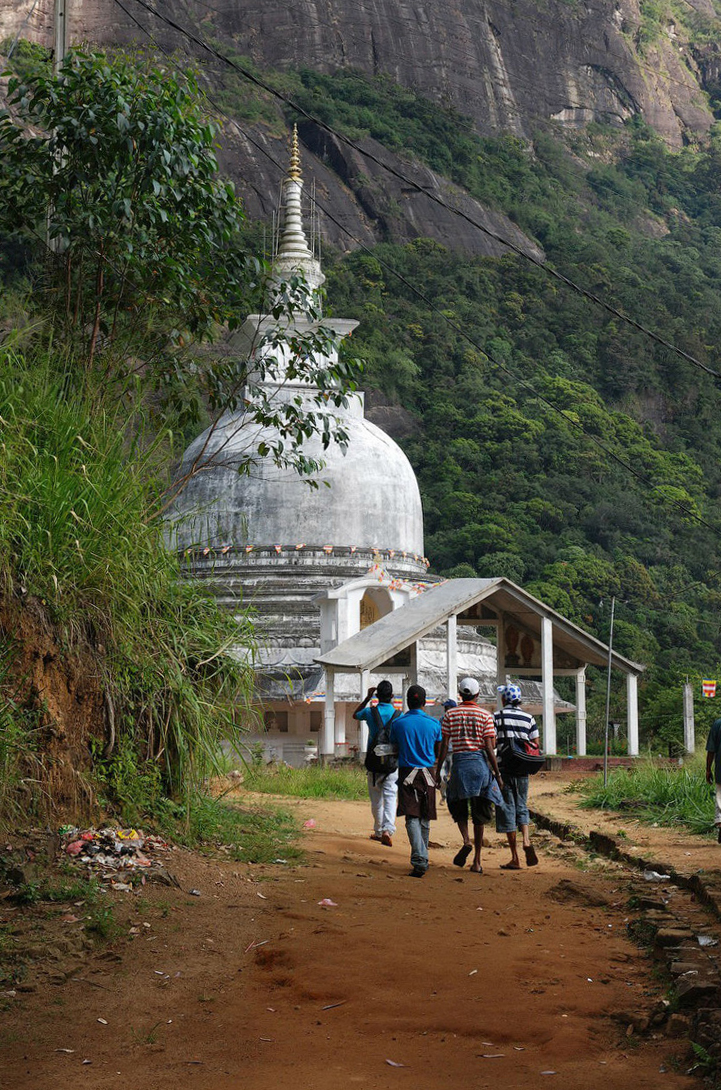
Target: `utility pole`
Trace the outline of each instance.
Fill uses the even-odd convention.
[[[57,79],[66,54],[67,35],[66,30],[66,0],[54,0],[53,25],[53,75]],[[49,206],[46,219],[46,243],[48,251],[57,254],[59,249],[59,239],[51,237],[51,224],[52,208]],[[53,170],[57,170],[57,159]]]
[[[604,751],[603,778],[604,788],[607,784],[608,774],[609,725],[611,678],[613,634],[615,609],[615,596],[612,596],[611,609],[610,629],[608,649],[607,685],[605,718]]]
[[[67,39],[66,30],[66,0],[55,0],[54,5],[54,59],[53,70],[56,78],[64,60],[66,52],[66,43]]]
[[[683,721],[684,749],[687,754],[693,755],[695,751],[695,731],[694,714],[693,687],[688,681],[688,676],[686,682],[683,688]]]

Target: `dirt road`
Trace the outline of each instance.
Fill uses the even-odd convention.
[[[0,1086],[9,1090],[56,1090],[66,1082],[79,1090],[162,1089],[333,1090],[353,1084],[373,1088],[527,1088],[548,1084],[564,1090],[698,1087],[698,1081],[683,1074],[685,1043],[663,1037],[639,1039],[609,1017],[615,1010],[649,1010],[664,992],[647,957],[625,937],[630,873],[607,863],[582,871],[552,836],[539,837],[540,866],[515,873],[499,870],[508,853],[493,832],[481,877],[451,865],[458,839],[446,814],[432,828],[431,870],[422,881],[408,877],[408,844],[402,826],[391,849],[369,841],[368,807],[361,803],[294,803],[301,817],[316,820],[307,837],[307,866],[247,867],[176,852],[172,864],[185,892],[152,887],[121,902],[130,913],[121,936],[110,949],[91,955],[68,981],[19,994],[0,1016]]]

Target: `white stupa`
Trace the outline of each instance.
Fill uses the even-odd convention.
[[[266,749],[289,761],[320,728],[323,698],[323,674],[313,660],[321,647],[321,613],[326,617],[324,644],[342,639],[403,603],[425,585],[428,562],[424,559],[422,505],[414,471],[399,445],[364,417],[363,394],[354,394],[345,409],[328,408],[341,422],[350,439],[345,451],[336,443],[324,450],[318,437],[303,443],[304,454],[325,464],[318,475],[319,488],[310,488],[293,469],[278,467],[270,457],[256,459],[249,473],[239,472],[250,451],[273,445],[278,433],[251,423],[246,408],[225,414],[190,445],[183,458],[178,477],[189,479],[170,512],[174,545],[186,556],[188,574],[209,582],[221,604],[232,611],[250,607],[256,613],[258,695],[264,708]],[[317,296],[325,279],[318,260],[307,242],[301,212],[302,188],[297,138],[294,134],[290,166],[282,185],[282,221],[271,277],[270,298],[299,273]],[[284,355],[294,335],[317,328],[317,319],[301,314],[282,326],[283,347],[268,347],[266,336],[280,325],[271,315],[251,315],[230,342],[239,359],[260,363],[270,353],[280,363],[272,384],[251,374],[244,396],[252,401],[254,385],[282,400],[300,397],[307,403],[316,391],[305,383],[284,379]],[[336,358],[340,342],[358,325],[356,321],[325,317],[321,325],[335,336],[326,358]],[[356,689],[335,694],[342,708],[358,702]]]

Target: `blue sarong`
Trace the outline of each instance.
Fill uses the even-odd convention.
[[[450,801],[479,797],[486,799],[503,809],[504,803],[503,797],[489,766],[484,751],[471,751],[473,752],[454,753],[450,778],[448,782],[447,797]]]

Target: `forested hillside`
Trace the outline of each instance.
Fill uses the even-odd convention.
[[[641,723],[646,735],[678,736],[681,679],[715,671],[719,656],[718,581],[721,516],[719,509],[719,380],[517,255],[468,260],[426,239],[404,246],[382,245],[335,262],[329,290],[334,307],[362,319],[353,347],[367,358],[366,380],[414,415],[418,427],[403,441],[419,474],[426,513],[428,555],[441,574],[508,575],[604,639],[610,622],[599,603],[620,597],[615,636],[617,649],[648,666]],[[419,126],[397,106],[400,96],[389,87],[315,78],[311,83],[328,117],[337,94],[336,125],[367,126],[375,137],[392,130],[393,138],[508,216],[543,246],[549,265],[716,372],[721,308],[719,144],[673,153],[638,119],[620,132],[595,126],[569,140],[545,130],[526,145],[511,137],[480,139],[455,115],[434,110],[432,126]]]

